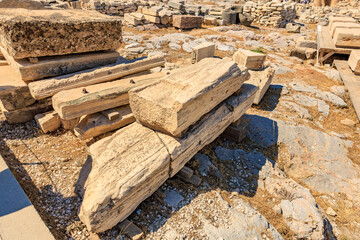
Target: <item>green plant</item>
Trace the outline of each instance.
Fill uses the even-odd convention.
[[[265,53],[265,49],[262,47],[258,47],[258,48],[250,50],[250,51],[260,53]]]

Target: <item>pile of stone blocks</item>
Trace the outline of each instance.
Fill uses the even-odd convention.
[[[81,5],[80,5],[82,9],[93,10],[95,10],[99,12],[107,15],[116,16],[124,16],[125,13],[129,13],[137,11],[138,7],[141,6],[148,6],[148,2],[146,1],[134,1],[126,0],[128,1],[106,0],[80,0]]]
[[[359,22],[360,18],[359,2],[353,1],[342,1],[337,4],[337,6],[333,7],[325,6],[327,7],[315,7],[311,5],[297,4],[296,9],[297,7],[297,13],[301,22],[306,23],[310,23],[314,24],[319,23],[325,23],[333,16],[347,16],[352,17]]]
[[[148,58],[126,63],[110,65],[57,77],[42,80],[30,83],[29,88],[32,96],[36,99],[41,100],[51,98],[56,115],[50,114],[51,118],[47,116],[40,117],[42,121],[37,121],[40,127],[44,132],[53,131],[53,130],[46,129],[47,121],[60,121],[63,128],[73,130],[78,137],[84,140],[92,138],[102,134],[122,127],[135,121],[129,107],[129,100],[128,91],[136,87],[152,83],[158,80],[166,74],[165,72],[150,74],[127,78],[126,76],[147,71],[153,68],[163,66],[165,63],[163,56],[154,56]]]
[[[260,3],[256,3],[251,1],[249,1],[244,4],[243,13],[247,13],[255,17],[255,21],[262,25],[268,26],[279,27],[283,27],[289,22],[293,22],[296,17],[296,4],[292,2],[285,2],[273,1]]]
[[[79,178],[77,188],[79,193],[83,195],[83,200],[79,214],[81,220],[92,232],[101,232],[111,228],[128,217],[142,201],[155,192],[168,178],[173,176],[181,170],[184,166],[197,152],[216,138],[230,125],[238,120],[252,104],[258,88],[250,84],[242,84],[250,77],[247,69],[239,66],[229,58],[220,59],[216,58],[206,58],[194,64],[172,71],[157,82],[129,90],[129,100],[131,109],[137,121],[117,131],[111,136],[102,139],[90,146],[88,162]],[[91,165],[91,171],[84,171]]]
[[[0,32],[1,52],[9,65],[0,66],[2,80],[0,86],[0,106],[4,115],[9,123],[22,123],[33,119],[36,114],[52,110],[52,102],[51,95],[39,98],[30,91],[31,84],[42,85],[44,81],[56,81],[53,86],[59,82],[59,78],[73,73],[116,63],[120,54],[114,50],[121,46],[121,19],[100,14],[94,11],[76,10],[37,10],[15,9],[0,9]],[[65,121],[64,126],[72,125],[73,121]],[[53,129],[53,125],[43,130]],[[82,79],[77,79],[73,83],[78,82]]]
[[[124,21],[125,21],[129,24],[134,26],[141,25],[149,23],[156,24],[168,25],[172,20],[172,17],[175,13],[165,8],[156,6],[154,7],[139,7],[137,11],[137,12],[130,13],[126,13],[124,16]]]
[[[360,23],[356,22],[358,21],[351,17],[340,16],[338,17],[334,16],[329,19],[329,25],[328,27],[330,31],[330,34],[334,43],[336,47],[341,48],[360,48]]]

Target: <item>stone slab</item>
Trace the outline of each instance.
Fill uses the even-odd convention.
[[[333,39],[333,41],[336,47],[351,48],[360,48],[360,31],[355,31],[352,29],[341,28],[337,28],[335,31]]]
[[[10,66],[0,66],[0,74],[1,78],[0,85],[0,98],[2,102],[5,109],[9,111],[26,107],[31,105],[35,103],[35,99],[31,96],[30,91],[28,87]]]
[[[115,64],[120,56],[118,52],[114,51],[103,51],[99,52],[83,53],[59,56],[43,57],[38,58],[36,63],[32,63],[27,59],[15,59],[6,52],[4,48],[0,47],[1,52],[3,52],[7,60],[24,82],[29,82],[40,79],[57,76],[89,69],[111,64]]]
[[[193,48],[192,53],[192,62],[194,63],[198,62],[203,59],[206,58],[210,57],[214,57],[215,53],[215,44],[211,42],[204,42]]]
[[[254,101],[254,105],[258,105],[268,89],[272,81],[275,72],[274,68],[270,67],[266,67],[265,69],[254,71],[256,70],[249,70],[250,75],[250,79],[245,83],[252,84],[258,87],[259,89],[255,96]]]
[[[173,25],[175,28],[186,29],[201,28],[203,19],[201,16],[185,15],[174,15],[173,18]]]
[[[147,85],[156,82],[166,75],[166,72],[159,72],[157,73],[130,78],[126,78],[110,82],[108,82],[92,85],[86,87],[76,88],[59,92],[52,97],[52,103],[55,111],[59,114],[61,118],[67,120],[80,117],[85,115],[103,111],[104,110],[120,106],[129,104],[129,90],[141,86]]]
[[[356,23],[357,21],[351,17],[347,17],[343,16],[345,17],[331,17],[329,18],[329,22],[328,26],[330,30],[331,29],[333,24],[339,22],[349,22]]]
[[[3,158],[0,155],[0,229],[0,240],[21,240],[26,239],[49,240],[55,240],[55,239],[37,212],[34,207],[17,181],[6,164]]]
[[[108,16],[94,11],[65,9],[67,10],[38,10],[2,8],[0,11],[0,40],[1,44],[10,55],[15,59],[34,57],[61,55],[86,52],[118,49],[121,45],[121,28],[122,24],[120,18]]]
[[[243,71],[229,58],[220,59],[216,58],[205,58],[198,63],[171,71],[172,72],[160,81],[150,85],[143,87],[136,88],[129,92],[130,102],[131,108],[136,119],[142,124],[156,130],[164,132],[177,137],[181,137],[189,126],[195,123],[205,114],[240,88],[243,82],[249,78],[247,70]]]
[[[4,107],[4,105],[0,99],[0,108],[6,119],[10,124],[20,123],[24,123],[33,120],[35,115],[41,113],[48,112],[46,111],[52,110],[51,99],[46,99],[39,102],[37,102],[30,106],[23,108],[10,111],[6,110]]]
[[[161,66],[165,65],[165,61],[163,56],[155,56],[139,60],[128,63],[117,64],[113,65],[109,65],[97,68],[87,70],[52,78],[37,81],[29,83],[29,88],[32,95],[35,99],[43,99],[52,96],[61,91],[67,90],[75,88],[82,87],[95,84],[118,79],[125,76],[137,73]]]
[[[135,118],[132,113],[129,105],[128,105],[112,109],[120,115],[117,119],[110,120],[101,113],[96,113],[84,116],[80,119],[79,123],[75,126],[74,131],[75,135],[82,140],[86,140],[114,130],[118,129],[127,125],[131,123],[135,122]]]
[[[257,70],[262,68],[264,64],[266,57],[266,55],[261,53],[254,52],[249,50],[241,49],[239,49],[233,56],[233,60],[240,66],[244,66],[248,68],[248,69]]]
[[[350,55],[348,61],[349,66],[354,73],[358,75],[360,75],[360,50],[352,50]]]
[[[330,29],[331,38],[332,37],[333,37],[335,33],[335,30],[339,28],[354,29],[355,31],[359,31],[360,27],[360,25],[359,23],[351,22],[337,22],[333,23]]]

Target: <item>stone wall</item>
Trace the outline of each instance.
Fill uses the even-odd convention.
[[[257,3],[250,1],[244,4],[243,12],[255,16],[255,21],[262,25],[268,26],[279,27],[284,27],[287,22],[293,22],[296,17],[296,4],[293,2],[282,2],[274,1],[261,3]]]

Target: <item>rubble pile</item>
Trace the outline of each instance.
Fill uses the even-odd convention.
[[[101,13],[114,16],[124,16],[125,13],[129,13],[134,12],[138,9],[139,6],[147,6],[150,4],[146,1],[142,1],[138,0],[138,1],[129,0],[125,1],[109,0],[80,0],[80,4],[76,4],[75,8],[79,8],[91,10],[95,10]]]
[[[339,2],[336,6],[332,7],[328,6],[320,7],[315,7],[311,5],[307,5],[299,4],[297,6],[297,13],[299,17],[299,21],[306,23],[314,24],[323,22],[327,22],[331,16],[335,16],[337,15],[353,17],[355,19],[360,20],[360,8],[359,10],[360,3],[355,1],[347,2],[349,1],[342,1],[344,2]]]
[[[292,2],[282,2],[274,1],[256,4],[255,2],[249,1],[244,4],[243,12],[250,15],[255,16],[255,21],[262,25],[268,26],[279,27],[285,27],[286,23],[293,22],[296,17],[296,3]]]

